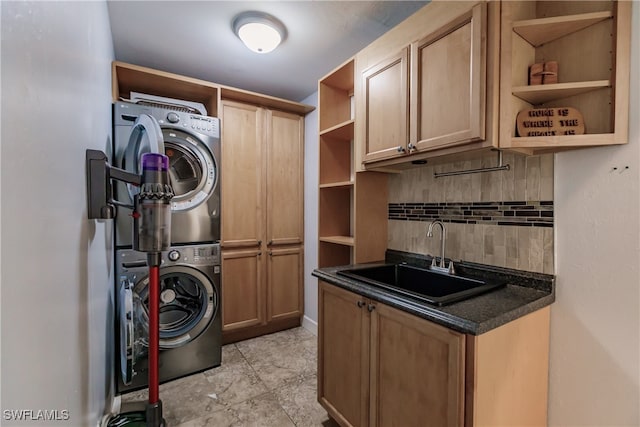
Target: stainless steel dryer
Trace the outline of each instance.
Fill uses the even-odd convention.
[[[139,115],[146,114],[157,120],[162,131],[164,141],[165,153],[169,158],[170,164],[169,173],[175,196],[172,200],[172,222],[171,245],[220,242],[220,126],[219,119],[182,111],[183,109],[168,104],[166,109],[124,102],[116,102],[113,106],[114,144],[114,166],[136,172],[143,147],[139,139],[132,138],[132,128]],[[116,248],[132,248],[132,220],[129,209],[119,207],[116,222]],[[135,190],[122,183],[118,182],[115,187],[116,200],[128,204],[133,204],[132,194]]]
[[[215,244],[173,247],[164,254],[160,271],[160,340],[159,377],[161,383],[215,367],[221,364],[222,330],[220,296],[220,244]],[[117,301],[116,350],[116,381],[118,394],[147,387],[148,369],[147,348],[148,332],[148,271],[145,254],[129,249],[116,251],[116,294]]]

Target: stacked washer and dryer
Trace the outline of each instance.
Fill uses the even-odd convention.
[[[113,106],[114,141],[113,165],[125,169],[136,169],[141,153],[148,150],[139,135],[131,136],[136,121],[141,114],[149,115],[158,122],[163,136],[165,153],[169,159],[169,173],[175,195],[172,201],[171,248],[163,256],[160,272],[160,342],[159,375],[161,383],[218,366],[221,362],[221,340],[220,235],[220,119],[206,116],[186,105],[178,103],[141,102],[137,104],[128,102],[116,102]],[[145,254],[132,250],[132,216],[126,207],[121,207],[116,218],[115,248],[116,342],[116,373],[117,395],[148,386],[146,347],[148,320],[147,304],[149,280]],[[115,188],[116,196],[120,203],[132,204],[135,190],[118,181]]]

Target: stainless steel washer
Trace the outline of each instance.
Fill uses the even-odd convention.
[[[154,118],[159,124],[163,134],[165,154],[169,157],[170,165],[169,173],[175,196],[172,200],[172,223],[171,244],[175,245],[220,242],[220,126],[219,119],[186,112],[149,106],[116,101],[113,106],[114,142],[113,157],[115,166],[135,172],[144,147],[139,138],[133,140],[131,131],[136,120],[141,114],[146,114]],[[123,207],[119,207],[116,219],[116,248],[132,248],[132,224],[131,211]],[[118,181],[115,187],[116,199],[126,204],[132,204],[132,195],[136,190]]]
[[[173,247],[164,253],[160,273],[160,349],[159,366],[160,383],[219,366],[221,362],[222,336],[220,274],[220,244],[215,244]],[[117,390],[118,394],[146,387],[148,375],[147,345],[148,333],[148,268],[146,264],[146,254],[126,249],[116,251],[116,279],[117,313],[116,338]]]

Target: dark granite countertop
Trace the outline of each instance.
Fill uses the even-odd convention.
[[[456,262],[457,274],[475,278],[506,281],[506,285],[493,291],[445,306],[437,306],[381,289],[372,285],[337,274],[339,271],[365,265],[365,264],[330,267],[314,270],[313,275],[324,281],[372,299],[389,305],[460,332],[473,335],[479,335],[549,305],[555,301],[555,278],[551,275],[523,271],[465,262]],[[431,258],[409,253],[396,251],[387,251],[385,262],[366,264],[370,266],[405,262],[411,265],[427,267],[430,263]]]

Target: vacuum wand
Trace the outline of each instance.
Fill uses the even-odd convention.
[[[164,426],[162,415],[162,404],[159,398],[159,330],[160,278],[159,269],[162,259],[161,253],[169,248],[171,232],[171,206],[170,201],[174,195],[169,179],[168,172],[169,161],[167,156],[155,153],[147,153],[142,156],[142,173],[140,193],[134,197],[134,210],[133,214],[134,221],[133,244],[134,250],[147,253],[147,263],[149,267],[149,296],[148,300],[149,312],[149,351],[148,355],[149,367],[149,400],[146,411],[147,426]]]

